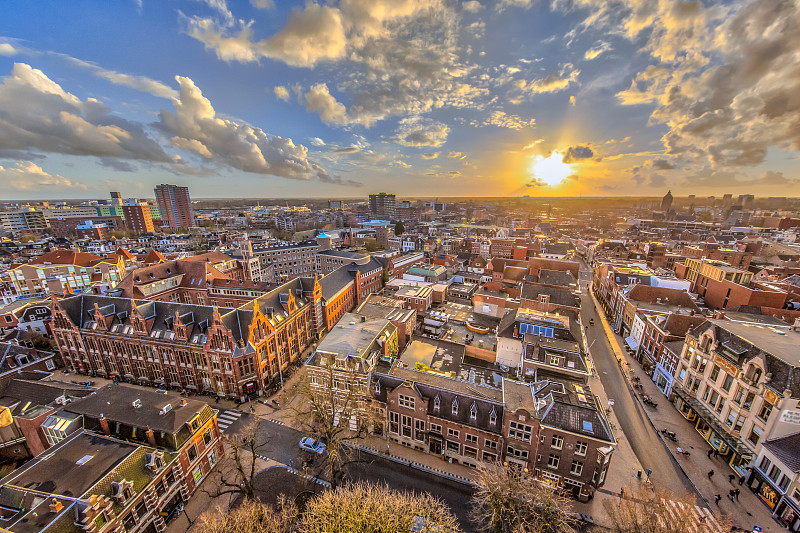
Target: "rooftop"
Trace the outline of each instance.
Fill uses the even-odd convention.
[[[338,357],[345,357],[354,356],[361,358],[387,327],[392,331],[395,329],[388,320],[381,318],[373,318],[348,312],[317,346],[317,352],[334,354]]]

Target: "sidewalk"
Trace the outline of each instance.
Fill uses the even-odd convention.
[[[652,425],[659,433],[665,445],[704,500],[704,505],[716,513],[727,515],[737,527],[751,531],[754,525],[760,526],[763,532],[776,533],[783,530],[774,520],[766,507],[754,493],[745,485],[739,486],[735,479],[732,485],[727,477],[731,474],[739,475],[722,459],[709,459],[707,453],[711,448],[701,435],[694,430],[693,423],[686,420],[657,387],[635,359],[624,350],[623,339],[611,331],[604,314],[601,311],[601,321],[617,356],[622,358],[622,364],[629,378],[638,377],[643,388],[635,395],[640,399],[642,394],[646,394],[659,405],[656,409],[644,404],[644,409]],[[678,439],[677,443],[665,439],[661,431],[665,428],[676,433]],[[742,489],[738,502],[732,502],[727,496],[730,489]],[[691,455],[687,456],[677,453],[677,446],[690,451]],[[718,505],[714,503],[714,494],[720,494],[722,498]],[[712,470],[716,473],[710,480],[707,473]]]

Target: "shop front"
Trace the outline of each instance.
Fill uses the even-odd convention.
[[[774,512],[781,497],[781,493],[773,484],[771,480],[756,468],[751,468],[750,472],[750,476],[747,481],[747,485],[772,512]]]
[[[654,371],[653,380],[659,390],[668,398],[671,394],[673,381],[674,379],[673,375],[665,370],[660,363],[656,363]]]
[[[747,466],[752,458],[752,452],[740,439],[726,432],[722,423],[700,401],[689,394],[681,386],[675,386],[673,390],[676,395],[675,404],[677,409],[687,420],[695,422],[695,429],[721,457],[727,459],[729,466],[740,476],[747,476]]]
[[[777,522],[790,531],[795,532],[800,531],[800,509],[788,498],[784,496],[777,505],[773,515]]]

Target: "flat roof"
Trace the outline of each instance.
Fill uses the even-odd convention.
[[[725,320],[709,319],[713,324],[741,338],[768,353],[794,367],[800,367],[800,351],[798,347],[800,343],[800,332],[791,330],[789,326],[780,328]]]
[[[357,355],[361,357],[382,331],[390,323],[387,319],[369,317],[347,312],[320,343],[317,348],[317,352],[331,353],[341,356],[350,356]]]

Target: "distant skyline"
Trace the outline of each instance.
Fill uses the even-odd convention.
[[[5,3],[0,25],[0,200],[107,198],[109,191],[150,199],[159,182],[188,186],[193,198],[362,198],[382,190],[403,197],[517,197],[522,196],[565,197],[661,196],[670,188],[676,197],[717,195],[792,196],[800,187],[800,31],[800,5],[790,0],[671,2],[660,0],[462,0],[331,0],[323,3],[262,0],[231,2],[225,0],[11,1]]]

